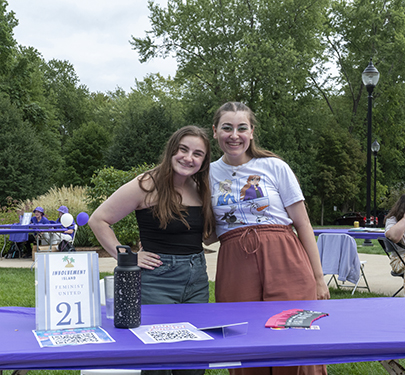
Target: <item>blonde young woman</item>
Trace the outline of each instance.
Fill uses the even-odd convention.
[[[264,301],[281,300],[309,300],[329,298],[329,292],[325,283],[315,238],[304,203],[304,198],[296,177],[288,165],[272,152],[258,148],[255,143],[254,134],[256,121],[253,112],[244,104],[237,102],[229,102],[219,108],[214,117],[213,133],[225,155],[211,165],[210,176],[214,211],[216,218],[216,233],[221,243],[218,258],[216,278],[216,302]],[[231,369],[229,374],[258,375],[282,375],[326,374],[326,366],[305,366],[245,369]],[[242,197],[237,204],[216,205],[217,197],[221,193],[219,187],[223,179],[231,179],[232,195]],[[260,194],[245,194],[247,180],[257,188],[260,180]],[[205,243],[209,244],[216,239],[211,238]],[[292,227],[296,229],[297,235],[293,232]]]
[[[187,126],[175,132],[168,141],[160,163],[157,167],[137,177],[119,189],[94,212],[89,221],[90,226],[101,244],[112,256],[117,257],[116,247],[119,243],[110,226],[136,210],[142,249],[138,254],[138,265],[143,268],[141,278],[142,304],[201,303],[207,303],[209,295],[206,265],[202,244],[203,237],[208,237],[214,229],[214,221],[210,199],[209,176],[210,150],[209,138],[203,129],[193,126]],[[142,374],[177,375],[203,375],[205,370],[155,370],[142,371]]]

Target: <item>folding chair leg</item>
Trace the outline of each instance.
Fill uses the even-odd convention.
[[[366,278],[363,270],[364,266],[364,264],[361,264],[360,268],[361,274],[356,284],[355,285],[351,294],[353,295],[358,286],[359,283],[362,278],[364,279],[366,286],[367,287],[360,287],[363,288],[367,288],[369,292],[371,292]]]
[[[401,288],[397,290],[397,293],[396,291],[392,297],[394,297],[400,292],[404,289],[404,286],[401,286]]]
[[[334,280],[336,285],[337,289],[340,289],[340,286],[337,280],[335,275],[333,274],[330,278],[327,284],[328,287],[333,279]]]
[[[335,275],[333,275],[333,278],[338,289],[340,289],[340,284],[339,286],[338,280],[337,280]]]
[[[351,292],[352,296],[356,290],[361,279],[361,276],[360,276],[357,282],[353,288],[352,293]]]
[[[327,286],[329,286],[331,282],[334,277],[334,275],[332,275],[327,284]]]
[[[395,360],[382,360],[384,361],[379,361],[380,363],[386,370],[390,375],[403,375],[405,374],[405,370],[403,366],[402,366]]]
[[[363,270],[364,266],[364,264],[362,264],[361,267],[361,273],[366,285],[366,289],[367,288],[370,293],[371,291],[369,285],[366,278],[365,274]]]

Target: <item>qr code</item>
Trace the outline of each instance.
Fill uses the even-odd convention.
[[[196,335],[192,332],[187,329],[181,329],[183,330],[159,331],[148,331],[147,334],[151,337],[157,342],[170,342],[188,340],[193,340],[198,339],[198,336]]]
[[[77,345],[82,344],[95,343],[99,342],[99,339],[97,335],[91,332],[87,332],[89,333],[78,333],[58,335],[54,335],[49,337],[49,338],[55,346],[68,345]]]

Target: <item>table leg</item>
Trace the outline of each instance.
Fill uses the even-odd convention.
[[[3,256],[3,252],[5,248],[7,240],[6,236],[8,235],[6,234],[4,234],[4,242],[3,247],[0,254],[0,260]],[[1,372],[0,374],[1,375]]]
[[[49,232],[49,250],[51,253],[52,249],[53,237],[53,233],[51,232]]]

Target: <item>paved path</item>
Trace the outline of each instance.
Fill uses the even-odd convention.
[[[390,272],[391,270],[388,257],[384,255],[363,254],[359,253],[359,259],[367,261],[364,270],[367,279],[372,292],[381,293],[391,296],[400,288],[403,282],[401,278],[391,276]],[[218,252],[218,244],[213,244],[207,248],[213,252],[206,253],[207,267],[210,281],[215,281],[215,271]],[[28,259],[8,259],[0,258],[0,268],[29,268],[32,264],[32,260]],[[110,272],[112,273],[117,263],[115,259],[107,257],[101,257],[99,260],[99,268],[100,272]],[[404,297],[403,291],[398,295]],[[325,276],[325,280],[329,280],[329,276]],[[360,285],[364,285],[361,281]]]

